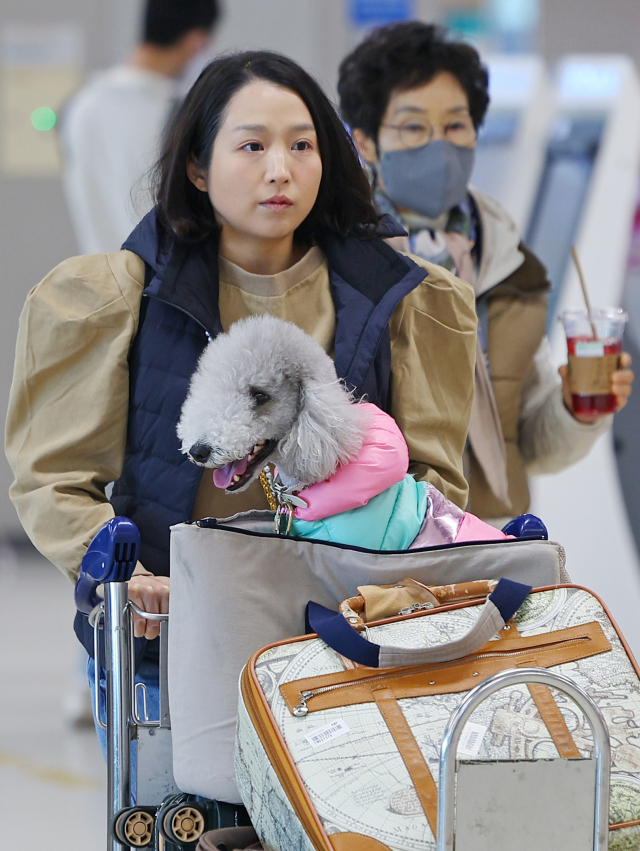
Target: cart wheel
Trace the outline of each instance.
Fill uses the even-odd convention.
[[[190,844],[198,841],[206,829],[205,819],[200,809],[191,804],[183,804],[170,808],[164,817],[162,826],[164,835],[171,841],[182,844]]]
[[[114,834],[119,842],[132,848],[145,848],[151,846],[153,839],[155,808],[146,807],[132,807],[119,811],[114,820]]]

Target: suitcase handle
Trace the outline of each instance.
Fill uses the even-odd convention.
[[[374,668],[386,668],[447,662],[462,658],[476,651],[500,631],[519,609],[532,589],[523,584],[502,578],[484,604],[477,620],[466,635],[453,641],[427,648],[409,648],[380,645],[370,642],[350,626],[342,614],[330,610],[312,601],[307,604],[306,618],[308,627],[336,652],[357,663]]]

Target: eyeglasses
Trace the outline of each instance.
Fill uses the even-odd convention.
[[[433,126],[425,120],[417,120],[413,119],[398,125],[384,123],[380,125],[397,133],[401,148],[410,149],[421,147],[428,144],[432,141],[435,131]],[[476,141],[476,131],[470,117],[461,117],[449,122],[443,129],[442,135],[445,140],[460,146],[470,146]]]

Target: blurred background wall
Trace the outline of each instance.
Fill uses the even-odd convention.
[[[77,251],[61,189],[57,159],[55,131],[37,130],[24,121],[36,105],[38,85],[51,96],[53,108],[87,75],[124,59],[135,42],[138,24],[139,0],[3,0],[0,12],[0,268],[3,308],[0,314],[0,407],[5,410],[11,377],[18,316],[28,291],[56,264]],[[570,52],[627,53],[640,65],[640,4],[631,0],[407,0],[395,0],[398,13],[450,24],[472,39],[481,50],[536,51],[550,63]],[[339,60],[359,39],[371,21],[367,17],[376,4],[349,0],[227,0],[214,46],[215,51],[261,47],[283,51],[307,67],[333,95]],[[18,543],[24,539],[7,493],[12,477],[3,455],[0,461],[0,540]],[[394,3],[378,1],[379,7],[389,9]]]

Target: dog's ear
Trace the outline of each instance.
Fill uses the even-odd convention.
[[[283,471],[294,480],[310,484],[323,481],[333,474],[340,465],[354,459],[362,446],[366,430],[368,416],[361,406],[353,402],[345,388],[339,381],[330,382],[312,381],[301,384],[299,413],[291,431],[279,444],[278,450],[282,460]]]

